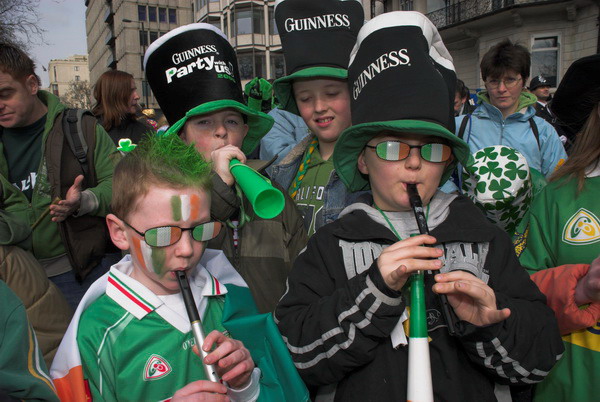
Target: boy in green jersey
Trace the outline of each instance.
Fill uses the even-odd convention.
[[[86,393],[94,399],[132,401],[211,397],[221,400],[253,401],[271,390],[261,391],[260,383],[273,372],[256,368],[253,361],[260,361],[263,354],[275,355],[269,351],[251,355],[239,338],[242,328],[238,319],[250,321],[259,316],[246,284],[221,251],[206,249],[206,243],[220,232],[221,224],[210,219],[211,167],[195,149],[193,145],[186,145],[178,136],[147,137],[117,165],[113,183],[112,214],[106,217],[112,240],[116,246],[131,253],[112,267],[108,274],[96,282],[83,300],[57,354],[51,371],[61,400],[85,400]],[[202,360],[192,352],[195,342],[176,276],[178,270],[186,271],[206,336],[202,349],[210,353]],[[204,363],[213,365],[223,383],[205,381]],[[275,332],[275,339],[284,348],[279,334]],[[271,368],[278,376],[281,370]],[[260,342],[265,345],[264,333]]]

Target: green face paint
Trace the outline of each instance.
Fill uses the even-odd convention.
[[[164,248],[153,248],[151,256],[152,263],[152,267],[155,273],[160,276],[164,276],[168,271],[163,271],[164,265],[166,258],[166,254]]]
[[[180,196],[176,195],[178,196],[172,196],[171,199],[171,203],[173,220],[175,221],[179,221],[182,219],[181,208],[181,200]]]

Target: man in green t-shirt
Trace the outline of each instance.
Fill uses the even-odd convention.
[[[112,175],[115,158],[119,154],[101,125],[96,125],[88,151],[89,169],[95,177],[94,184],[83,175],[83,170],[69,169],[68,165],[80,167],[77,160],[70,165],[62,152],[64,139],[57,134],[62,134],[62,115],[66,108],[55,95],[39,90],[40,81],[34,71],[35,66],[31,58],[15,46],[0,43],[0,205],[5,213],[15,218],[10,220],[20,228],[11,227],[11,231],[32,231],[26,245],[44,267],[48,276],[64,293],[71,305],[75,307],[87,288],[102,272],[100,261],[104,253],[104,242],[100,250],[94,247],[88,248],[70,244],[86,234],[71,234],[71,239],[67,242],[64,228],[71,225],[75,216],[80,224],[94,217],[104,217],[109,211]],[[85,267],[74,264],[67,254],[80,256],[86,261]],[[90,181],[90,188],[85,188],[84,181]],[[53,202],[57,194],[63,199]]]

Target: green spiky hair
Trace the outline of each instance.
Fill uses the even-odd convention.
[[[124,219],[135,209],[136,199],[148,193],[151,186],[159,186],[177,188],[197,188],[208,192],[212,189],[211,166],[195,148],[193,144],[187,145],[176,135],[157,136],[153,134],[147,134],[137,145],[135,149],[125,155],[115,169],[113,177],[113,194],[111,206],[114,213]]]

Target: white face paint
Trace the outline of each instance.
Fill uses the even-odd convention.
[[[188,221],[190,217],[191,213],[191,211],[190,196],[186,194],[187,195],[180,195],[181,205],[181,212],[182,220],[184,221]]]

